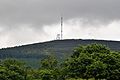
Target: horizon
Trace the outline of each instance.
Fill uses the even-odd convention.
[[[89,40],[92,41],[90,40],[97,41],[102,41],[115,42],[120,42],[120,41],[114,40],[110,40],[98,39],[64,39],[60,40],[50,40],[41,42],[37,42],[25,44],[18,45],[5,47],[1,48],[0,49],[4,49],[17,47],[27,46],[37,44],[41,43],[40,44],[42,43],[51,42],[57,41],[61,41],[74,40],[81,40],[85,41]]]
[[[119,10],[120,4],[119,6],[120,1],[118,0],[73,0],[69,0],[69,2],[65,0],[49,0],[51,1],[45,0],[0,0],[0,48],[10,47],[35,43],[40,42],[50,41],[56,39],[56,35],[61,33],[61,17],[63,17],[63,39],[94,39],[107,40],[120,41],[120,36],[119,38],[120,32],[120,14],[120,8]]]

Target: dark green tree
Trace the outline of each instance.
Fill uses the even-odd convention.
[[[13,59],[7,59],[0,62],[0,79],[5,80],[28,80],[27,77],[27,73],[28,75],[27,71],[27,67],[25,67],[25,64],[17,60]]]
[[[97,80],[98,79],[107,79],[109,80],[114,79],[119,80],[120,78],[118,75],[120,75],[120,54],[118,52],[114,52],[110,51],[111,50],[103,45],[99,44],[90,44],[92,45],[82,46],[81,46],[75,49],[73,54],[69,59],[64,62],[64,66],[63,69],[65,72],[65,76],[63,77],[68,78],[81,78],[85,79],[94,78]]]
[[[57,59],[53,56],[48,55],[46,58],[42,59],[40,63],[41,67],[39,68],[48,69],[55,69],[56,68],[58,63]]]
[[[39,65],[41,65],[36,75],[38,75],[38,79],[39,78],[43,80],[58,80],[59,78],[59,74],[58,63],[57,59],[53,56],[49,56],[51,55],[48,56],[45,58],[41,60],[41,64]]]

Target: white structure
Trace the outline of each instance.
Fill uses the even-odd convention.
[[[60,34],[57,34],[56,39],[56,40],[60,40]]]

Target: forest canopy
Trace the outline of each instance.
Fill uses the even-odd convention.
[[[72,55],[62,62],[58,61],[57,57],[53,56],[54,55],[49,55],[41,60],[39,68],[35,69],[28,66],[22,61],[20,61],[16,59],[5,59],[0,61],[0,80],[72,80],[79,79],[80,80],[84,79],[88,80],[89,79],[96,80],[100,79],[99,80],[105,79],[103,80],[112,80],[110,79],[120,80],[120,53],[115,51],[110,50],[109,48],[103,45],[99,44],[88,44],[90,45],[80,46],[78,47],[73,50]]]

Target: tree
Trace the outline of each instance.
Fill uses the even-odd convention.
[[[107,68],[106,71],[108,72],[107,75],[107,79],[109,80],[113,79],[118,80],[120,80],[120,75],[119,77],[120,73],[120,54],[117,52],[111,52],[106,58],[102,59],[105,64],[107,64]]]
[[[66,61],[64,63],[64,71],[66,71],[66,74],[67,78],[80,78],[87,79],[91,78],[100,79],[107,79],[109,80],[114,79],[119,80],[120,78],[118,75],[120,75],[120,54],[118,52],[114,52],[110,51],[111,50],[103,45],[99,44],[92,44],[90,45],[85,46],[81,46],[77,48],[75,48],[75,49],[72,56]]]
[[[55,69],[57,67],[57,63],[58,63],[57,59],[53,56],[48,55],[46,58],[42,59],[40,65],[41,63],[41,67],[39,68],[48,69]]]
[[[58,80],[59,76],[58,77],[59,73],[58,66],[58,62],[56,58],[53,56],[47,56],[47,57],[41,60],[41,65],[37,73],[37,75],[40,75],[37,77],[43,80]]]
[[[5,80],[27,80],[27,67],[25,67],[25,64],[17,60],[13,59],[7,59],[0,62],[0,79]]]

